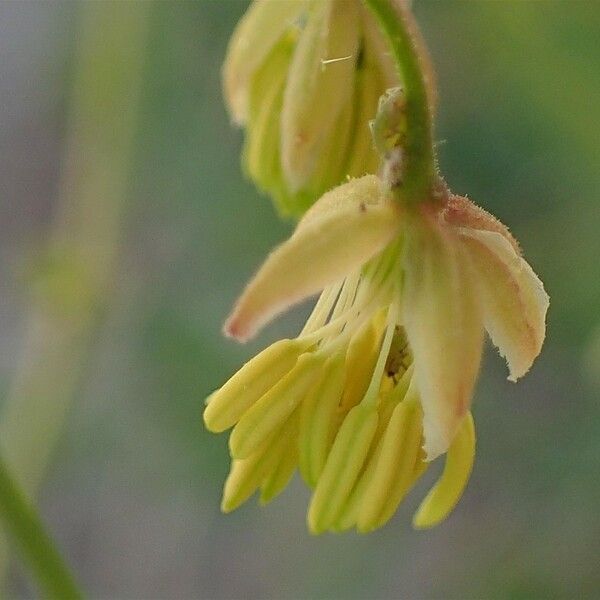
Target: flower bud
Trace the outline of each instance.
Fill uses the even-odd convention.
[[[279,210],[285,214],[299,216],[327,190],[351,178],[375,171],[379,159],[371,141],[368,122],[376,113],[378,98],[388,88],[399,84],[398,78],[378,28],[371,15],[358,0],[324,0],[317,2],[302,0],[255,0],[238,25],[230,42],[223,70],[224,93],[233,121],[246,128],[246,136],[243,161],[248,176],[264,191],[271,195]]]

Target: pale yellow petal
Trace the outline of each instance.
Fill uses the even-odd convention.
[[[248,175],[262,188],[267,191],[272,191],[281,185],[281,172],[279,150],[280,128],[280,120],[273,117],[280,112],[283,101],[283,95],[294,43],[287,35],[277,43],[273,51],[256,71],[252,79],[249,96],[249,111],[245,142],[243,150],[243,165]]]
[[[321,155],[324,142],[329,135],[345,101],[352,92],[354,71],[359,49],[358,6],[355,2],[322,1],[315,4],[300,38],[290,69],[290,75],[285,93],[282,114],[282,129],[281,150],[284,173],[293,191],[297,191],[305,185]]]
[[[349,89],[347,97],[340,110],[329,135],[325,138],[319,152],[319,158],[304,185],[303,192],[311,195],[316,199],[336,186],[346,181],[346,167],[351,145],[355,115],[354,89]]]
[[[356,77],[356,84],[355,101],[357,105],[357,110],[353,143],[349,153],[346,168],[346,175],[350,177],[358,177],[368,173],[376,173],[380,160],[374,146],[369,123],[376,116],[379,98],[385,87],[382,82],[380,74],[376,68],[367,64],[358,71]]]
[[[343,279],[345,275],[359,267],[386,246],[398,233],[400,221],[397,209],[391,202],[371,205],[365,203],[357,206],[351,205],[315,218],[297,229],[290,239],[273,251],[241,296],[225,326],[225,333],[241,340],[249,338],[273,317],[292,305],[321,290],[329,284]],[[356,180],[343,185],[351,191]]]
[[[338,186],[324,194],[304,215],[296,227],[298,231],[318,220],[338,213],[342,210],[350,208],[357,210],[364,205],[368,206],[381,204],[385,196],[385,191],[382,181],[378,176],[370,174],[350,181]]]
[[[475,447],[475,430],[472,416],[470,411],[465,417],[448,451],[443,473],[438,481],[420,505],[413,519],[413,527],[420,529],[433,527],[445,519],[459,501],[467,484],[474,463]]]
[[[423,407],[425,448],[429,461],[446,451],[471,403],[472,394],[480,363],[483,341],[483,325],[471,280],[470,265],[457,237],[444,231],[440,231],[434,226],[416,224],[410,229],[405,264],[404,324],[414,357],[415,375]]]
[[[251,5],[238,24],[230,40],[222,73],[224,92],[233,120],[241,124],[247,121],[249,86],[251,78],[276,43],[289,29],[294,27],[294,22],[305,8],[306,4],[305,0],[255,0]]]
[[[511,380],[514,381],[528,371],[541,349],[545,336],[545,319],[550,300],[540,280],[526,261],[516,252],[514,247],[506,237],[496,232],[463,228],[459,230],[474,265],[481,296],[485,326],[493,342],[507,361]]]

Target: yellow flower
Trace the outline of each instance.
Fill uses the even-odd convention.
[[[324,195],[303,217],[290,239],[274,250],[243,293],[224,327],[227,334],[245,340],[281,311],[315,293],[324,290],[299,337],[274,343],[249,362],[209,398],[204,417],[208,430],[219,432],[233,427],[229,442],[233,462],[224,490],[223,511],[233,510],[260,488],[262,502],[268,502],[284,488],[298,465],[306,484],[315,489],[307,516],[311,532],[338,531],[353,527],[365,532],[384,525],[432,460],[446,453],[444,472],[417,511],[413,524],[419,528],[431,527],[443,520],[457,503],[469,478],[475,452],[475,435],[470,406],[482,352],[484,329],[507,360],[511,381],[525,374],[539,353],[544,337],[548,295],[506,228],[499,221],[464,198],[450,194],[441,183],[432,201],[415,206],[401,206],[378,176],[370,175],[349,181]]]
[[[372,17],[359,0],[255,0],[238,25],[231,39],[223,69],[224,93],[233,121],[246,129],[243,163],[248,174],[263,190],[271,195],[282,213],[299,216],[326,191],[352,177],[376,171],[379,162],[368,129],[368,122],[375,113],[379,96],[388,88],[398,84],[398,78],[386,46]]]

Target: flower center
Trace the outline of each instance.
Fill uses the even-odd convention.
[[[343,413],[359,403],[376,405],[380,402],[382,394],[394,390],[412,363],[412,357],[405,331],[400,322],[401,281],[400,260],[402,243],[400,237],[360,269],[336,284],[332,285],[323,291],[299,338],[311,346],[314,352],[330,356],[339,352],[345,355],[346,371],[346,383],[344,396],[340,403],[340,409]]]

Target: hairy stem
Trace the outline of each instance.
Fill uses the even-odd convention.
[[[415,23],[402,0],[362,0],[375,17],[387,39],[403,84],[404,104],[403,108],[406,124],[402,142],[402,183],[393,189],[400,201],[410,204],[417,204],[430,199],[436,173],[432,131],[432,112],[435,99],[432,72]]]

